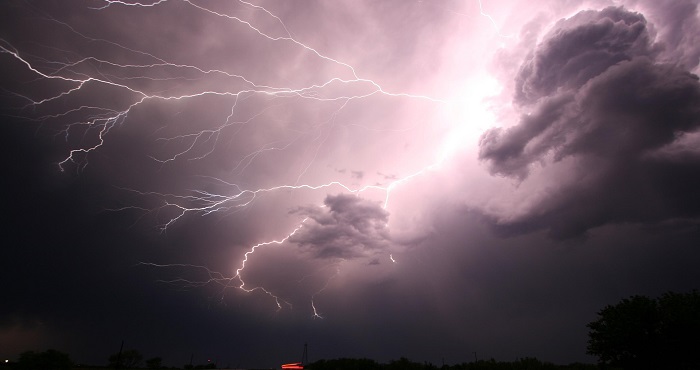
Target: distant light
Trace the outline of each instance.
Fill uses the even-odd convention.
[[[297,363],[284,364],[280,367],[283,369],[288,370],[303,370],[304,368],[301,362],[297,362]]]
[[[8,363],[10,361],[7,359],[6,358],[5,363]]]

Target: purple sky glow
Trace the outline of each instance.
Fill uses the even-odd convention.
[[[698,288],[700,255],[700,20],[696,0],[635,0],[291,1],[135,0],[45,1],[9,0],[0,5],[0,116],[2,120],[3,196],[2,301],[0,308],[0,357],[14,359],[25,350],[57,349],[69,353],[75,362],[103,365],[122,343],[174,366],[216,358],[221,367],[272,367],[299,360],[304,343],[309,343],[309,360],[364,356],[382,362],[405,357],[415,361],[454,364],[480,357],[506,361],[528,356],[559,363],[596,361],[586,354],[587,324],[602,307],[634,294],[651,295]]]

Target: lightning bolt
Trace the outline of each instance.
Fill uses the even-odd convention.
[[[340,275],[340,263],[336,267],[336,272],[325,281],[324,285],[311,296],[310,304],[313,311],[313,318],[323,319],[323,316],[321,316],[315,304],[315,297],[327,289],[328,286],[333,279]]]
[[[163,167],[180,160],[195,161],[204,159],[212,154],[225,136],[235,137],[274,107],[272,103],[257,111],[244,113],[240,106],[248,99],[259,98],[274,102],[284,100],[329,104],[334,107],[328,116],[289,139],[268,142],[242,156],[233,167],[233,172],[240,176],[265,153],[286,150],[305,137],[312,137],[308,158],[300,167],[293,183],[264,187],[248,187],[217,177],[205,177],[209,181],[226,188],[226,192],[195,189],[183,194],[121,188],[125,192],[157,201],[158,205],[150,208],[134,205],[111,209],[116,211],[135,210],[148,214],[168,214],[158,228],[164,232],[188,215],[205,215],[234,212],[247,207],[264,194],[285,191],[339,191],[358,195],[371,190],[383,193],[382,208],[388,209],[392,193],[402,185],[437,169],[449,156],[441,155],[435,162],[384,184],[355,186],[336,181],[312,184],[301,182],[317,159],[321,148],[327,144],[331,131],[338,123],[338,116],[353,102],[379,96],[396,99],[411,99],[437,104],[455,104],[453,100],[425,95],[391,91],[372,79],[364,77],[350,64],[332,57],[294,37],[280,17],[262,6],[239,0],[240,6],[251,11],[261,12],[282,28],[282,35],[272,35],[250,21],[203,5],[192,0],[158,0],[149,2],[113,0],[100,0],[101,5],[92,7],[96,12],[118,7],[154,8],[177,2],[198,12],[243,26],[265,42],[292,46],[342,71],[329,78],[302,86],[276,86],[224,70],[169,61],[157,55],[111,41],[89,36],[77,30],[69,24],[42,13],[45,19],[88,43],[106,44],[141,62],[127,63],[91,56],[75,58],[69,51],[55,49],[63,58],[47,60],[20,51],[7,40],[0,38],[0,53],[12,58],[41,79],[59,83],[63,88],[55,94],[34,99],[18,93],[13,94],[24,102],[18,110],[40,112],[33,120],[41,122],[79,118],[64,126],[58,133],[66,142],[79,135],[81,145],[72,148],[57,165],[61,171],[86,169],[91,155],[105,145],[111,132],[129,121],[129,116],[138,108],[151,103],[171,103],[206,98],[219,98],[231,101],[227,116],[215,127],[184,134],[164,136],[156,139],[166,147],[177,147],[169,153],[149,157]],[[231,287],[247,293],[262,293],[272,298],[279,310],[292,305],[289,300],[262,286],[250,286],[244,279],[246,267],[257,250],[273,245],[284,245],[310,221],[308,216],[279,238],[249,246],[232,275],[211,270],[204,266],[189,264],[160,264],[143,261],[140,265],[161,269],[189,269],[204,274],[199,278],[178,278],[159,281],[168,284],[192,288],[214,285],[219,286],[221,297]],[[84,104],[56,113],[50,111],[68,99],[78,99],[81,92],[95,88],[106,89],[126,96],[128,101],[101,105]],[[217,88],[179,92],[156,91],[146,82],[155,83],[181,79],[197,80],[205,77],[229,82],[233,89]],[[340,275],[340,263],[335,272],[311,297],[310,304],[314,318],[322,318],[314,299],[327,289],[331,281]],[[495,25],[493,18],[484,12],[479,0],[480,13]],[[173,72],[187,77],[167,77]],[[396,263],[393,254],[389,254],[390,262]]]

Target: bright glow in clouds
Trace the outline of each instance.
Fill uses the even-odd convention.
[[[12,105],[12,115],[35,122],[39,131],[52,133],[63,156],[55,160],[65,176],[96,176],[118,189],[119,196],[105,208],[132,216],[136,225],[154,226],[167,235],[201,222],[228,231],[229,260],[210,266],[194,261],[145,261],[141,264],[175,276],[161,281],[185,287],[215,286],[221,300],[231,291],[247,296],[260,294],[279,309],[302,306],[314,318],[324,317],[317,298],[352,281],[385,276],[402,265],[402,254],[431,235],[433,204],[452,201],[477,210],[495,225],[512,227],[513,233],[557,227],[558,211],[570,209],[567,194],[586,181],[601,188],[610,185],[605,174],[576,170],[603,158],[609,148],[584,148],[591,138],[569,122],[589,124],[593,133],[603,121],[585,112],[609,113],[605,105],[586,95],[589,90],[605,91],[605,83],[616,78],[624,82],[627,69],[647,73],[648,80],[661,77],[660,62],[679,59],[690,69],[697,65],[694,51],[679,55],[650,46],[655,40],[641,17],[618,8],[573,16],[582,8],[618,5],[616,1],[517,3],[503,1],[289,2],[281,1],[233,2],[173,0],[143,1],[93,0],[75,15],[50,6],[42,10],[25,3],[18,12],[42,20],[42,33],[17,24],[16,35],[1,35],[0,55],[18,77],[3,88]],[[563,38],[581,41],[576,32],[595,28],[602,41],[583,45],[581,56],[561,46]],[[593,219],[604,212],[593,210],[582,225],[555,230],[555,235],[577,235],[606,222]],[[674,143],[648,140],[629,150],[629,156]],[[204,237],[186,247],[206,249],[213,242]],[[672,133],[691,131],[695,126],[679,123]],[[600,45],[611,45],[630,50],[603,50]],[[667,75],[682,76],[670,66]],[[677,85],[692,84],[678,76]],[[545,219],[530,222],[534,214]],[[671,40],[670,31],[659,35]]]
[[[40,41],[37,48],[47,56],[38,57],[8,40],[2,40],[2,52],[32,73],[45,87],[46,94],[14,94],[25,103],[19,113],[47,123],[67,142],[67,155],[57,163],[62,171],[88,172],[121,129],[147,137],[153,145],[139,161],[151,161],[156,171],[183,171],[167,191],[159,190],[157,183],[137,185],[117,178],[124,193],[136,195],[112,210],[141,213],[140,222],[157,222],[163,232],[188,221],[188,216],[217,216],[222,223],[235,222],[230,216],[256,205],[274,193],[289,193],[267,224],[250,237],[262,239],[248,248],[233,265],[233,276],[186,263],[162,264],[151,260],[142,264],[158,268],[206,270],[206,279],[177,278],[163,281],[177,285],[196,286],[219,284],[222,296],[233,287],[248,293],[261,292],[273,297],[279,309],[292,305],[284,289],[267,288],[269,281],[246,283],[250,262],[257,258],[259,250],[275,244],[321,261],[305,267],[307,274],[317,274],[328,266],[339,266],[335,274],[321,274],[320,281],[308,283],[314,297],[323,292],[340,272],[340,264],[357,263],[377,269],[383,263],[395,263],[402,246],[393,241],[387,224],[395,189],[406,186],[419,177],[429,176],[459,151],[476,145],[480,134],[496,122],[484,99],[500,92],[500,84],[483,70],[483,63],[476,64],[465,79],[463,65],[473,58],[470,51],[457,56],[450,46],[472,36],[462,34],[443,40],[430,32],[444,32],[466,20],[471,31],[500,38],[497,23],[478,2],[467,4],[471,10],[452,12],[430,3],[411,4],[400,17],[430,11],[440,20],[417,19],[415,26],[435,31],[417,32],[405,42],[415,51],[395,47],[396,59],[390,61],[385,50],[372,48],[376,40],[355,40],[352,33],[337,34],[300,34],[283,16],[290,4],[237,2],[233,5],[188,1],[137,2],[104,0],[90,5],[86,10],[98,18],[108,13],[132,17],[167,17],[170,12],[186,11],[201,17],[200,33],[211,23],[236,36],[225,45],[206,45],[210,37],[203,34],[193,39],[185,32],[167,36],[184,54],[145,45],[140,38],[122,41],[110,39],[110,27],[101,35],[87,25],[71,23],[36,10],[46,23],[79,44],[102,45],[106,53],[80,55],[66,46],[53,48],[48,41]],[[368,4],[337,4],[334,13],[324,14],[314,22],[330,22],[332,17],[348,17],[343,12],[365,12],[368,22],[358,26],[363,28],[389,14]],[[105,90],[115,98],[110,101],[90,100],[90,94]],[[376,38],[387,37],[385,48],[395,42],[379,23]],[[159,110],[153,124],[138,122],[153,109]],[[245,60],[248,53],[268,53],[263,62]],[[351,194],[360,202],[331,198],[335,194]],[[388,212],[371,225],[366,221],[380,212]],[[349,52],[357,41],[364,53]],[[321,318],[312,300],[313,316]],[[325,207],[314,207],[326,198]]]
[[[9,0],[0,2],[0,90],[5,176],[3,266],[6,300],[0,307],[0,346],[17,355],[24,350],[65,347],[81,363],[101,364],[117,344],[109,338],[124,338],[128,345],[181,367],[181,354],[202,353],[205,359],[231,352],[230,365],[253,368],[275,367],[293,358],[300,343],[311,342],[315,358],[364,357],[387,361],[409,355],[411,360],[454,363],[472,359],[471,352],[498,359],[535,357],[556,362],[595,361],[585,355],[586,323],[597,310],[628,295],[692,290],[699,278],[700,162],[700,82],[693,73],[700,66],[700,20],[697,0],[463,0],[301,1],[139,0],[39,1]]]
[[[489,103],[488,98],[493,98],[503,90],[497,80],[489,75],[480,75],[465,83],[463,90],[457,93],[456,97],[446,107],[446,120],[454,125],[447,134],[442,145],[440,146],[439,161],[449,160],[457,151],[474,148],[478,143],[478,139],[483,132],[497,124],[497,118],[493,111],[494,107]]]

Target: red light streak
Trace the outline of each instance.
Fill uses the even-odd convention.
[[[301,370],[305,369],[304,368],[301,362],[297,362],[297,363],[284,364],[280,367],[283,369]]]

